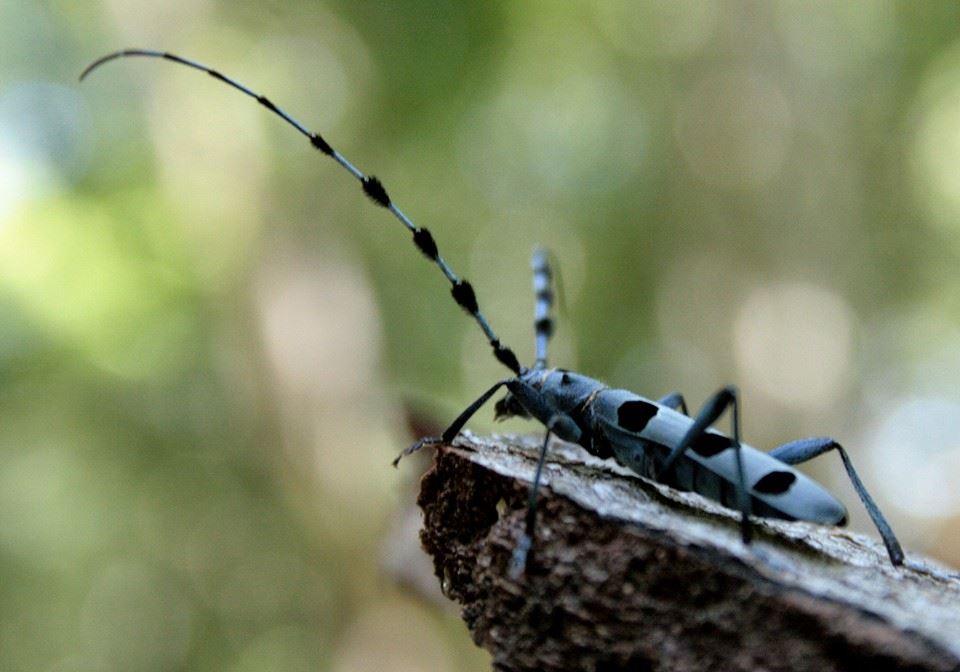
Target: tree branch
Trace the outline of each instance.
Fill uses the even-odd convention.
[[[520,534],[539,438],[481,439],[467,435],[438,450],[434,466],[423,478],[419,500],[425,518],[421,538],[447,596],[462,604],[462,614],[476,643],[491,651],[495,670],[753,670],[802,672],[857,669],[935,671],[960,670],[960,575],[911,554],[904,568],[892,567],[880,542],[839,528],[757,519],[755,542],[746,547],[739,539],[738,514],[697,495],[681,493],[636,476],[611,461],[596,460],[574,445],[553,443],[538,512],[538,530],[525,575],[515,582],[508,577],[509,558]]]

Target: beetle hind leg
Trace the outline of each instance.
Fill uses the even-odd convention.
[[[672,450],[660,469],[656,480],[661,481],[670,474],[676,462],[688,449],[703,455],[711,455],[729,448],[734,449],[737,468],[737,491],[739,506],[741,513],[741,536],[745,544],[750,542],[752,530],[749,519],[751,511],[751,497],[746,485],[741,447],[740,432],[738,391],[734,386],[726,386],[713,395],[701,408],[689,429],[681,440]],[[729,406],[731,407],[732,429],[732,439],[707,431]],[[681,401],[682,395],[676,395]],[[668,395],[667,399],[675,395]]]
[[[839,454],[852,484],[879,533],[884,543],[893,566],[903,565],[904,553],[892,529],[859,477],[845,449],[830,437],[815,437],[790,442],[774,449],[768,454],[789,465],[794,465],[806,462],[831,450],[836,450]]]

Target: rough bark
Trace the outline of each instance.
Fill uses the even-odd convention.
[[[610,461],[598,461],[574,446],[555,442],[545,471],[546,483],[540,502],[537,534],[526,575],[511,581],[507,569],[513,547],[522,530],[529,485],[533,473],[537,440],[515,438],[480,439],[467,435],[438,450],[434,465],[422,480],[419,503],[425,515],[421,538],[447,596],[457,601],[475,642],[491,651],[495,670],[649,670],[654,671],[733,670],[805,671],[858,670],[960,670],[960,575],[910,553],[904,568],[892,567],[880,542],[839,528],[758,519],[754,544],[740,542],[736,514],[697,495],[678,492],[636,476]]]

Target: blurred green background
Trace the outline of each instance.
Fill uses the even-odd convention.
[[[385,541],[399,510],[412,505],[415,464],[389,469],[389,461],[409,440],[409,408],[442,425],[502,374],[479,332],[449,298],[446,282],[414,249],[401,225],[366,201],[354,181],[263,108],[199,73],[154,60],[113,62],[79,86],[80,69],[105,52],[131,46],[170,50],[209,64],[263,92],[385,183],[401,208],[432,231],[451,266],[472,281],[492,325],[528,364],[533,359],[529,251],[541,241],[560,259],[567,303],[552,350],[553,361],[652,397],[681,389],[694,407],[728,381],[741,386],[745,437],[762,449],[805,435],[831,434],[845,444],[906,547],[960,565],[960,4],[953,2],[636,2],[252,2],[111,0],[107,2],[3,0],[0,17],[0,669],[67,672],[118,670],[483,670],[489,666],[454,614],[396,585],[398,544]],[[834,455],[808,469],[849,503],[854,528],[874,534]],[[470,424],[477,432],[494,429],[489,409]],[[536,426],[517,422],[499,428],[539,432]]]

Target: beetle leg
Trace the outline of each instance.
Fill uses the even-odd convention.
[[[828,437],[817,437],[793,441],[776,448],[768,454],[789,465],[796,465],[810,460],[831,450],[836,450],[839,454],[852,484],[879,533],[885,545],[892,564],[896,566],[903,565],[904,554],[895,534],[859,477],[845,449],[833,439]]]
[[[513,379],[499,381],[465,409],[443,433],[440,437],[426,437],[415,442],[406,448],[393,460],[392,464],[395,468],[401,459],[417,451],[426,446],[452,442],[460,432],[466,423],[490,398],[498,389]]]
[[[542,472],[551,435],[556,434],[566,437],[579,432],[575,423],[569,416],[562,414],[557,414],[550,419],[539,453],[534,478],[529,495],[524,532],[514,550],[509,571],[511,578],[516,579],[525,571],[526,561],[534,537],[536,521],[536,507],[539,489],[542,478]],[[570,438],[566,440],[577,440]]]
[[[687,404],[681,392],[672,392],[657,400],[658,404],[680,411],[685,415],[689,415]]]
[[[657,477],[658,482],[669,474],[677,460],[689,448],[696,450],[696,443],[728,407],[732,406],[732,439],[729,447],[734,449],[738,475],[738,496],[741,513],[741,535],[744,543],[749,543],[751,535],[749,516],[751,505],[750,495],[747,489],[744,473],[740,436],[738,390],[732,386],[726,386],[713,395],[703,406],[685,435],[673,449],[661,468]]]

